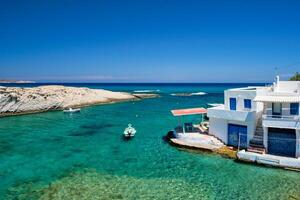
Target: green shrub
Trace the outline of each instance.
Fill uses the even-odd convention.
[[[300,75],[297,71],[294,76],[293,76],[288,80],[293,81],[300,81]]]

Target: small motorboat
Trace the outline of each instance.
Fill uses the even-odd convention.
[[[71,108],[67,108],[69,109],[63,110],[64,113],[73,113],[80,112],[80,108],[75,109]]]
[[[128,139],[134,137],[137,131],[136,130],[132,125],[133,124],[128,124],[128,125],[127,129],[126,127],[123,133],[123,136]]]

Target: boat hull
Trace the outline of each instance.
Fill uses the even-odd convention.
[[[71,110],[63,110],[64,113],[76,113],[80,112],[80,109],[75,109]]]

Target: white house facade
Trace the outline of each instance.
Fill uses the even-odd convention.
[[[271,87],[266,90],[262,91],[255,97],[254,101],[263,103],[264,110],[262,116],[263,138],[263,143],[264,147],[269,154],[292,157],[300,157],[300,117],[299,113],[300,93],[300,81],[279,81],[278,77],[276,83]]]
[[[276,81],[272,86],[258,87],[249,87],[225,90],[224,95],[224,105],[209,108],[207,115],[209,119],[210,126],[209,133],[215,136],[221,140],[226,144],[241,149],[256,150],[260,150],[269,154],[290,157],[300,157],[300,117],[299,113],[300,93],[300,81],[280,81],[278,77]]]
[[[258,103],[253,101],[256,96],[257,91],[257,87],[249,87],[245,88],[230,89],[225,91],[224,96],[224,105],[219,106],[210,108],[208,110],[207,116],[209,117],[209,121],[210,125],[209,133],[213,135],[222,140],[225,144],[236,147],[247,148],[254,134],[256,127],[257,115],[261,114],[263,110],[263,104],[258,102]]]

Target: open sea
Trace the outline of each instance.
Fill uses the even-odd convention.
[[[264,84],[63,84],[71,86],[95,88],[129,92],[138,91],[158,93],[161,97],[157,98],[88,107],[82,108],[81,113],[68,114],[58,111],[29,115],[0,118],[0,199],[26,199],[30,200],[39,199],[246,199],[289,199],[293,200],[300,199],[300,173],[281,169],[240,163],[215,154],[178,149],[165,142],[162,137],[177,124],[178,120],[169,113],[171,109],[199,107],[207,107],[207,103],[223,103],[224,89]],[[126,141],[122,140],[122,134],[128,123],[132,123],[137,130],[137,134],[132,140]],[[178,96],[170,95],[180,93],[196,93],[190,96]],[[17,86],[32,87],[42,84],[17,84]],[[194,122],[200,121],[200,117],[195,116],[188,119]]]

